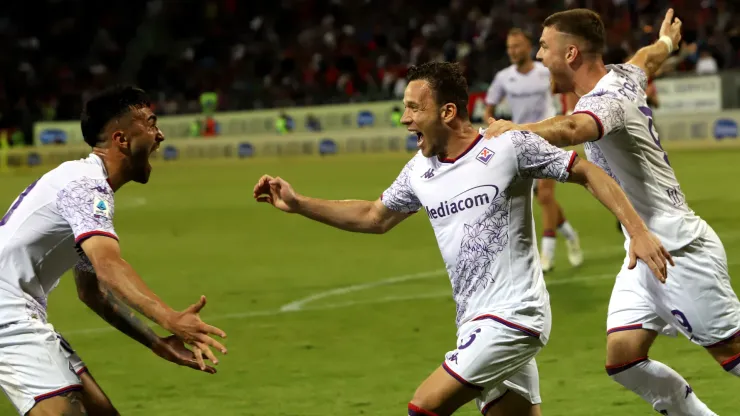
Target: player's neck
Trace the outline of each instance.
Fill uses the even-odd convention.
[[[532,60],[528,60],[521,64],[516,66],[517,73],[518,72],[522,74],[526,74],[530,72],[533,69],[534,65],[534,61]]]
[[[107,180],[113,191],[115,192],[128,182],[129,180],[123,168],[123,159],[116,157],[109,149],[93,148],[93,154],[97,155],[102,161],[108,176]]]
[[[446,157],[452,159],[456,159],[469,148],[472,143],[477,139],[479,134],[473,126],[468,122],[462,126],[459,130],[455,131],[450,135],[446,148]]]
[[[597,61],[592,61],[583,64],[576,73],[574,79],[575,88],[574,91],[577,97],[579,98],[593,90],[597,84],[607,73],[604,63],[600,59]]]

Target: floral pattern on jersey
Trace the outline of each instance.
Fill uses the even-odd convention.
[[[636,65],[630,64],[618,64],[614,65],[607,65],[607,70],[615,69],[623,73],[628,76],[631,80],[635,82],[644,90],[647,88],[647,76],[644,70]]]
[[[622,100],[611,93],[607,91],[596,91],[579,99],[576,105],[573,113],[588,113],[597,117],[602,129],[601,138],[615,131],[623,129],[625,125],[625,109]]]
[[[456,322],[459,324],[465,315],[470,298],[480,290],[486,289],[489,285],[494,283],[494,279],[490,271],[492,264],[508,244],[509,211],[508,213],[509,200],[506,192],[502,192],[492,201],[483,214],[470,224],[463,225],[464,232],[457,260],[457,265],[454,271],[450,273],[450,278],[453,288],[453,297],[456,303]]]
[[[621,188],[621,183],[618,178],[613,172],[608,163],[603,153],[597,144],[592,142],[586,142],[584,145],[584,150],[586,154],[588,160],[593,163],[599,167],[603,170],[618,183]]]
[[[113,225],[114,203],[113,192],[105,179],[94,179],[83,177],[71,182],[57,194],[56,206],[60,214],[70,225],[77,240],[81,235],[93,232],[101,232],[116,235]],[[107,215],[100,215],[96,210],[96,201],[103,201],[106,205]]]
[[[415,194],[410,183],[410,175],[412,174],[414,165],[419,158],[414,157],[404,167],[399,175],[386,191],[382,194],[381,199],[385,206],[391,210],[406,213],[418,212],[421,207],[421,203]]]
[[[552,145],[539,136],[530,132],[522,131],[515,131],[511,133],[511,140],[514,146],[519,174],[524,179],[553,179],[563,182],[567,180],[572,156],[572,151],[566,151]]]

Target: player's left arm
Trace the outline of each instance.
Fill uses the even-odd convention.
[[[667,263],[675,265],[670,254],[657,237],[650,232],[647,226],[636,211],[619,185],[607,173],[597,166],[585,160],[576,157],[570,168],[567,182],[576,183],[583,186],[598,200],[617,217],[630,236],[630,268],[636,267],[636,259],[640,259],[648,265],[652,271],[661,282],[665,282],[667,275]]]
[[[681,28],[682,24],[679,18],[674,18],[674,13],[673,9],[669,9],[666,14],[659,33],[660,38],[654,43],[638,50],[628,63],[636,66],[642,69],[648,78],[652,78],[658,71],[666,60],[668,59],[672,52],[678,49],[681,41]]]

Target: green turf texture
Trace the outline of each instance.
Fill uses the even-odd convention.
[[[223,357],[214,377],[163,361],[144,348],[115,331],[77,300],[73,278],[66,274],[50,298],[50,321],[73,345],[123,415],[173,415],[205,413],[223,415],[402,415],[417,385],[441,363],[445,353],[455,347],[454,306],[432,230],[425,215],[415,215],[384,236],[343,232],[252,201],[252,187],[263,172],[280,176],[291,182],[297,191],[315,197],[338,199],[375,199],[392,182],[410,155],[373,155],[156,163],[149,185],[129,184],[116,194],[115,227],[121,239],[123,254],[154,290],[176,309],[183,309],[204,294],[209,298],[202,318],[226,331],[229,354]],[[611,215],[580,186],[558,184],[557,195],[571,224],[580,232],[586,263],[577,270],[568,265],[563,240],[559,240],[555,271],[546,277],[554,314],[551,340],[538,357],[544,415],[653,415],[651,407],[607,377],[604,370],[605,317],[613,279],[623,260],[622,238]],[[740,274],[740,239],[737,180],[739,151],[673,151],[670,156],[691,207],[713,226],[725,243],[732,275]],[[698,396],[720,415],[736,414],[740,381],[725,373],[705,351],[681,337],[659,339],[650,356],[675,368],[691,383]],[[21,191],[44,171],[27,169],[0,176],[0,211],[4,211]],[[367,283],[367,288],[306,303],[302,311],[279,313],[283,305],[334,289]],[[372,285],[384,279],[417,274],[413,279],[383,285]],[[0,400],[0,415],[15,413],[7,400]],[[478,415],[472,404],[457,412],[462,415]]]

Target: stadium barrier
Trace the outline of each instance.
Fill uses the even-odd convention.
[[[319,132],[311,129],[316,125],[308,122],[311,117],[317,120],[322,133],[358,128],[369,129],[390,127],[395,126],[392,115],[395,110],[402,110],[402,104],[399,100],[365,103],[321,106],[235,112],[220,112],[213,115],[216,124],[217,136],[257,136],[277,134],[276,121],[284,114],[292,119],[292,132],[286,134]],[[39,122],[34,124],[34,145],[40,145],[50,143],[84,144],[78,120],[67,122]],[[201,114],[159,116],[158,125],[170,140],[190,138],[193,124],[201,122],[207,117]]]
[[[161,149],[153,158],[168,161],[188,159],[241,158],[293,156],[326,156],[338,154],[384,153],[410,153],[416,151],[416,136],[408,133],[403,127],[340,130],[333,132],[305,133],[295,133],[283,135],[237,136],[222,136],[214,138],[198,138],[168,139],[163,143]],[[740,110],[710,114],[655,115],[662,146],[666,149],[733,147],[740,145],[738,130]],[[64,161],[85,157],[89,152],[89,147],[83,144],[71,145],[37,146],[26,148],[11,148],[0,151],[0,166],[17,167],[25,166],[56,165]]]

